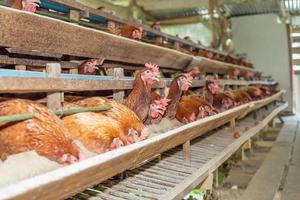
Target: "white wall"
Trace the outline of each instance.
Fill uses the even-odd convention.
[[[162,31],[164,32],[175,36],[177,33],[179,36],[179,37],[183,38],[186,36],[190,36],[191,39],[195,42],[200,41],[203,45],[208,46],[210,45],[212,38],[211,34],[211,30],[208,27],[201,23],[194,23],[190,24],[172,25],[166,25],[162,26]]]
[[[292,111],[292,95],[290,82],[289,61],[288,49],[287,30],[285,24],[279,24],[277,21],[277,16],[273,14],[269,14],[267,15],[259,15],[240,17],[232,18],[232,24],[233,40],[236,51],[247,53],[249,59],[257,70],[262,71],[264,75],[272,75],[272,77],[280,83],[281,87],[287,91],[285,98],[289,103],[288,111]]]

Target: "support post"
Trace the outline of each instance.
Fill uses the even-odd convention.
[[[219,177],[218,168],[217,168],[214,173],[214,185],[217,189],[219,186]]]
[[[191,153],[190,144],[190,140],[189,140],[183,144],[184,161],[189,164],[191,163]]]
[[[236,118],[234,118],[230,120],[230,126],[233,132],[234,131],[235,131],[236,126],[235,119]]]
[[[212,173],[210,174],[209,175],[200,185],[200,188],[204,190],[207,190],[212,191],[213,187],[213,184],[214,176]]]
[[[79,11],[75,10],[70,10],[69,17],[70,19],[75,21],[79,21],[80,17],[80,15]]]
[[[180,50],[180,46],[179,42],[175,41],[174,44],[174,49],[176,50]]]
[[[27,71],[26,70],[26,65],[15,65],[15,70]]]
[[[71,74],[78,74],[78,68],[72,68],[74,69],[70,69],[69,72]]]
[[[63,100],[63,93],[61,92],[52,92],[47,94],[47,107],[52,110],[54,111],[60,109],[61,109],[61,103]],[[46,66],[46,70],[48,74],[48,77],[55,78],[59,78],[61,73],[61,65],[58,63],[48,63]]]
[[[121,103],[123,103],[124,98],[125,94],[126,93],[122,90],[114,90],[113,93],[113,99],[118,102]],[[114,74],[113,74],[115,79],[118,80],[123,78],[124,76],[124,69],[122,68],[114,68]]]

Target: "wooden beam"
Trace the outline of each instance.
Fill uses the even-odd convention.
[[[52,62],[54,62],[50,60],[34,59],[24,58],[12,57],[4,55],[0,55],[0,63],[2,64],[19,65],[33,66],[42,67],[46,67],[47,63]],[[75,68],[78,67],[79,63],[69,62],[61,61],[63,62],[58,62],[61,64],[62,68],[67,68],[67,69],[71,68]]]
[[[201,17],[203,16],[197,15],[193,16],[184,17],[176,18],[169,18],[164,20],[160,20],[161,25],[174,25],[183,24],[200,23],[204,23],[208,22],[206,21]]]
[[[208,0],[200,0],[202,1],[196,0],[184,0],[186,1],[178,0],[151,0],[153,1],[145,0],[139,0],[139,3],[145,10],[150,11],[159,11],[174,10],[178,10],[198,8],[206,8],[208,5]]]
[[[300,28],[293,28],[292,31],[292,33],[300,33]]]
[[[300,37],[298,36],[294,37],[292,37],[292,42],[295,43],[299,43],[300,41]]]
[[[46,53],[34,50],[28,50],[21,48],[23,49],[19,48],[6,48],[6,50],[10,53],[19,54],[28,55],[37,56],[46,57],[57,58],[61,58],[62,56],[62,54],[52,53]]]
[[[12,47],[19,48],[25,45],[28,50],[35,50],[48,53],[53,53],[92,58],[101,58],[108,60],[130,63],[143,64],[150,61],[155,61],[160,66],[171,68],[180,69],[189,65],[193,58],[193,56],[189,55],[173,50],[128,39],[103,32],[83,27],[46,17],[32,14],[0,6],[0,46]],[[19,37],[20,34],[24,37]]]
[[[294,65],[300,65],[300,59],[296,59],[292,60],[293,64]]]
[[[292,48],[292,53],[295,54],[300,54],[300,47],[296,47]]]

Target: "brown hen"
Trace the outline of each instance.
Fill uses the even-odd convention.
[[[62,121],[58,118],[49,110],[43,106],[28,100],[16,99],[14,100],[5,101],[0,103],[0,116],[30,113],[35,113],[34,118],[25,121],[5,123],[0,124],[0,156],[1,160],[6,160],[7,156],[27,151],[34,150],[41,156],[47,157],[49,159],[57,162],[61,164],[70,164],[80,160],[84,157],[81,153],[76,145],[71,142],[73,141],[69,138],[69,133],[63,125]]]

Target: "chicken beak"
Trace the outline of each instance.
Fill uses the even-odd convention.
[[[153,75],[152,80],[155,81],[159,82],[160,81],[159,76],[154,76]]]

